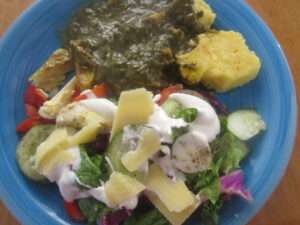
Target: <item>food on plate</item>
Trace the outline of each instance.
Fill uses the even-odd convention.
[[[216,16],[212,9],[202,0],[185,0],[163,1],[151,0],[153,1],[116,1],[115,4],[110,4],[108,0],[103,3],[96,2],[93,4],[80,10],[72,20],[66,30],[64,40],[65,46],[73,55],[76,67],[76,72],[79,83],[78,87],[88,87],[93,83],[106,82],[115,93],[120,93],[122,90],[143,87],[153,90],[165,87],[177,82],[180,77],[176,55],[180,55],[191,50],[196,47],[198,41],[197,37],[200,33],[208,32],[214,21]],[[82,85],[82,78],[84,83],[89,83]],[[86,73],[88,76],[82,75]]]
[[[167,225],[182,225],[196,210],[200,209],[199,221],[209,224],[217,224],[218,210],[233,196],[238,196],[248,201],[252,200],[251,194],[244,185],[241,163],[251,150],[246,142],[266,129],[266,125],[259,113],[252,109],[242,109],[230,112],[211,91],[198,84],[199,82],[217,91],[226,91],[242,85],[256,77],[261,64],[255,53],[250,51],[241,35],[237,32],[211,30],[216,14],[204,0],[154,0],[128,1],[108,0],[101,3],[97,1],[88,4],[77,12],[65,30],[64,47],[55,51],[48,60],[29,80],[29,84],[24,96],[27,118],[17,126],[16,131],[24,135],[17,148],[17,160],[23,174],[34,181],[55,183],[64,202],[63,206],[72,220],[89,224],[118,225],[148,224]]]
[[[61,49],[56,50],[49,58],[43,66],[32,75],[29,80],[37,87],[40,88],[46,92],[49,93],[53,91],[61,85],[65,81],[67,73],[73,70],[74,67],[71,54],[65,49],[59,48]]]
[[[35,167],[34,166],[34,162],[32,159],[33,156],[35,156],[37,149],[38,146],[51,134],[55,127],[54,125],[38,125],[34,127],[28,132],[26,134],[18,145],[17,150],[17,160],[20,168],[25,175],[29,178],[36,181],[42,181],[46,178],[39,173],[38,173]]]
[[[42,125],[34,126],[24,137],[18,149],[18,156],[21,168],[27,176],[33,179],[42,181],[46,179],[57,184],[67,207],[77,207],[83,218],[92,224],[122,210],[128,210],[134,214],[136,210],[143,208],[142,199],[147,197],[151,210],[158,209],[155,215],[160,217],[164,224],[180,225],[198,208],[207,204],[214,206],[224,200],[223,196],[239,195],[247,200],[251,199],[251,194],[244,189],[242,181],[243,177],[240,169],[240,163],[246,156],[249,150],[246,143],[233,134],[230,130],[234,127],[234,132],[241,128],[240,132],[248,137],[258,134],[260,129],[253,132],[251,126],[257,129],[255,117],[249,125],[247,118],[253,118],[254,111],[236,111],[246,117],[238,123],[232,116],[236,117],[235,113],[228,115],[219,115],[214,107],[200,95],[194,95],[195,91],[183,91],[178,88],[170,87],[160,92],[168,94],[162,104],[158,104],[162,95],[154,95],[149,91],[143,88],[125,91],[121,93],[117,103],[109,100],[109,96],[99,98],[95,96],[70,102],[60,110],[56,118],[56,125]],[[82,209],[85,201],[93,202],[97,215]],[[93,147],[98,138],[106,146],[104,150],[99,151]],[[134,220],[129,214],[128,221]],[[77,218],[77,214],[70,217]],[[121,222],[126,224],[127,219]]]
[[[39,113],[42,117],[50,119],[55,119],[60,110],[72,100],[72,97],[75,91],[76,83],[76,81],[73,77],[55,96],[45,102],[44,103],[39,109]]]
[[[256,54],[250,50],[246,44],[245,40],[240,33],[229,31],[213,31],[215,30],[199,35],[198,40],[198,45],[191,51],[183,54],[177,55],[177,62],[179,62],[181,74],[185,81],[190,84],[196,84],[201,82],[205,85],[218,91],[227,91],[240,86],[256,78],[261,66],[260,61]]]

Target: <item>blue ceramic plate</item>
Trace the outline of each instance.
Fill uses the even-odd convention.
[[[280,46],[270,31],[259,17],[241,0],[208,0],[217,14],[216,28],[221,29],[231,29],[241,32],[246,38],[250,46],[261,58],[263,66],[258,79],[243,87],[220,97],[232,110],[243,107],[252,107],[257,109],[263,116],[268,126],[268,131],[251,142],[252,152],[242,166],[246,174],[246,185],[253,194],[254,200],[251,204],[235,199],[227,203],[221,213],[221,225],[239,225],[246,224],[259,210],[275,188],[283,174],[288,163],[295,135],[296,119],[296,109],[295,92],[292,79],[288,65]],[[19,139],[15,132],[16,125],[24,116],[24,112],[22,96],[26,86],[27,77],[39,67],[46,59],[49,54],[59,46],[58,34],[74,11],[81,5],[84,0],[42,0],[37,2],[18,19],[10,29],[2,41],[0,49],[0,97],[0,191],[1,197],[7,206],[23,225],[40,225],[44,224],[51,225],[74,224],[68,218],[64,212],[61,199],[55,186],[35,184],[26,179],[19,171],[15,158],[15,149]],[[192,218],[186,223],[193,225],[199,224],[198,220]]]

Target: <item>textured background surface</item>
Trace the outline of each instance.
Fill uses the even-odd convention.
[[[300,46],[299,42],[300,30],[300,17],[298,17],[298,12],[300,8],[300,0],[262,0],[248,0],[249,3],[267,23],[271,28],[280,42],[287,55],[290,64],[292,69],[298,93],[300,90],[300,64],[298,61],[300,57]],[[293,155],[286,174],[280,185],[274,193],[261,212],[251,221],[249,225],[300,225],[300,215],[298,207],[300,200],[300,160],[300,153],[298,149],[300,144],[300,134],[298,134]],[[33,1],[31,0],[0,0],[0,35],[2,35],[13,20]],[[0,203],[0,225],[19,225],[15,220]],[[299,104],[299,97],[298,99],[298,106]]]

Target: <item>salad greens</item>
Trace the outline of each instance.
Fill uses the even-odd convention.
[[[228,173],[240,167],[240,163],[246,156],[248,152],[248,148],[246,144],[242,141],[233,135],[231,132],[227,131],[221,136],[214,140],[212,144],[211,145],[212,150],[214,153],[214,161],[218,168],[221,173]]]
[[[206,225],[218,225],[219,218],[219,214],[218,213],[221,208],[223,205],[223,201],[224,200],[220,199],[215,203],[210,202],[212,201],[208,201],[202,205],[200,218],[202,223],[203,223]]]
[[[189,127],[187,126],[183,127],[177,128],[176,127],[172,128],[172,136],[174,142],[178,137],[179,137],[185,134],[189,131]]]
[[[86,219],[88,223],[88,225],[94,225],[99,218],[101,218],[106,215],[112,211],[113,210],[109,208],[104,204],[100,202],[93,198],[84,198],[86,199],[82,199],[78,200],[78,205],[82,213]]]
[[[76,172],[76,174],[81,184],[86,185],[90,187],[97,187],[101,185],[101,181],[106,181],[108,178],[108,170],[106,162],[103,156],[101,155],[89,156],[86,151],[82,146],[80,152],[81,158],[81,162],[80,167]]]
[[[220,197],[221,189],[220,183],[219,176],[216,170],[215,169],[212,169],[194,174],[188,174],[187,177],[187,183],[194,193],[200,193],[205,198],[209,199],[212,203],[216,203]]]
[[[176,101],[174,100],[168,100],[164,102],[161,106],[166,113],[171,117],[175,117],[179,114],[182,109],[182,105]]]
[[[194,108],[187,108],[183,109],[176,114],[176,118],[182,118],[185,122],[189,123],[193,122],[196,118],[198,114],[198,110]]]

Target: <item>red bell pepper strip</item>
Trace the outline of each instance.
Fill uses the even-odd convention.
[[[76,202],[68,202],[64,201],[64,207],[67,213],[72,220],[77,221],[81,221],[85,220],[85,219],[78,206]]]
[[[24,103],[27,104],[34,106],[37,108],[38,108],[43,105],[43,103],[47,100],[47,96],[39,89],[33,85],[31,84],[30,83],[24,95]]]
[[[23,121],[18,125],[17,124],[16,131],[20,133],[24,133],[28,131],[34,126],[40,123],[40,118],[39,116],[36,116],[28,118]]]
[[[32,105],[29,104],[25,104],[26,115],[29,117],[33,117],[38,115],[38,111],[36,107]]]
[[[169,96],[170,95],[174,93],[176,93],[182,90],[183,89],[183,85],[181,84],[176,84],[178,85],[171,86],[162,90],[160,94],[161,96],[160,100],[159,100],[158,104],[161,105],[166,101]]]

